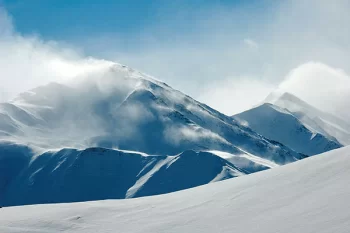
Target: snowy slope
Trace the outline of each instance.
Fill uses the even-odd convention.
[[[350,175],[350,147],[346,147],[278,168],[249,175],[188,190],[165,195],[135,199],[52,205],[42,205],[4,208],[0,209],[0,231],[12,233],[17,232],[151,232],[224,232],[234,232],[267,233],[275,232],[304,233],[327,233],[331,232],[348,233],[350,226],[350,205],[348,201],[350,194],[348,182]]]
[[[264,101],[271,103],[280,107],[286,109],[291,112],[295,116],[307,127],[311,130],[319,133],[328,137],[333,137],[337,139],[341,144],[346,145],[350,145],[350,124],[338,117],[328,113],[322,111],[312,106],[295,96],[289,93],[285,93],[276,97],[273,93]]]
[[[312,131],[305,126],[298,118],[286,110],[274,105],[267,103],[233,116],[233,118],[243,123],[262,135],[273,140],[278,141],[298,152],[311,156],[342,147],[342,145],[335,139],[331,137],[327,137],[321,134],[316,131]]]
[[[241,152],[235,155],[220,151],[210,152],[202,152],[186,151],[174,156],[155,156],[142,153],[99,148],[89,148],[84,150],[64,149],[54,152],[47,152],[41,155],[28,156],[28,148],[13,144],[3,143],[0,147],[0,206],[7,206],[46,203],[55,203],[110,199],[119,199],[162,194],[190,188],[271,168],[279,165],[266,160]]]

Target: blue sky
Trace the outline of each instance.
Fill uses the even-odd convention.
[[[84,63],[88,57],[119,62],[150,74],[193,97],[212,106],[225,113],[231,114],[245,110],[261,101],[273,90],[279,87],[283,81],[302,69],[301,78],[305,75],[319,77],[323,64],[330,68],[324,70],[340,70],[346,75],[350,73],[350,26],[350,2],[346,0],[331,1],[325,0],[181,0],[174,1],[156,0],[141,0],[137,1],[115,0],[93,1],[89,0],[0,0],[0,53],[0,80],[3,86],[3,93],[8,92],[12,94],[2,94],[0,85],[0,96],[9,96],[35,86],[55,79],[53,74],[60,73],[62,69],[52,70],[52,63],[57,64],[57,60],[69,67]],[[5,39],[1,37],[2,26],[9,29],[11,36]],[[310,63],[315,71],[305,69]],[[14,85],[19,79],[23,85]],[[299,85],[293,84],[293,90]],[[12,80],[6,79],[11,74]]]
[[[273,5],[267,3],[270,1],[218,0],[179,0],[175,1],[153,0],[139,0],[135,1],[121,0],[106,0],[102,1],[90,0],[0,0],[12,17],[17,31],[23,34],[37,34],[42,38],[48,40],[63,41],[80,47],[89,54],[104,55],[99,45],[95,50],[91,44],[100,44],[102,38],[107,44],[114,40],[114,46],[119,46],[118,51],[128,51],[148,46],[150,42],[157,41],[158,47],[162,44],[173,43],[175,38],[177,43],[193,43],[193,39],[199,42],[206,40],[211,40],[211,35],[203,34],[203,21],[227,20],[226,14],[237,14],[232,20],[230,27],[223,26],[223,30],[230,30],[240,32],[249,31],[253,25],[247,26],[251,18],[258,17],[260,21],[268,19],[268,11]],[[194,38],[198,35],[200,39]]]
[[[139,0],[135,1],[121,0],[106,0],[102,1],[90,0],[17,0],[2,0],[2,4],[13,17],[17,30],[23,33],[38,33],[45,38],[53,38],[68,39],[73,36],[91,33],[106,33],[117,32],[121,34],[137,33],[147,27],[170,23],[173,27],[177,24],[176,30],[180,30],[191,26],[193,18],[200,11],[219,7],[226,8],[236,7],[237,8],[249,8],[254,11],[264,10],[266,6],[266,2],[262,1],[222,0],[179,0],[175,1],[153,0]],[[182,20],[179,22],[169,22],[173,19]]]

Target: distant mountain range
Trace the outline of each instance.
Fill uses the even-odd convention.
[[[65,84],[51,83],[21,94],[11,102],[0,104],[0,196],[0,205],[20,205],[24,204],[69,202],[118,198],[127,198],[167,193],[264,170],[296,161],[322,152],[341,147],[346,138],[345,134],[339,139],[339,132],[334,133],[336,126],[332,128],[331,115],[325,115],[322,122],[327,122],[327,128],[311,116],[316,110],[310,106],[301,104],[293,99],[286,101],[282,98],[274,104],[266,104],[232,117],[227,116],[149,76],[122,65],[115,64],[102,72],[95,72]],[[316,132],[310,125],[320,127]],[[293,111],[290,106],[296,106]]]

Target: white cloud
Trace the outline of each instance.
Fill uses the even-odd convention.
[[[248,77],[242,77],[238,78],[230,78],[223,80],[218,81],[206,86],[202,87],[202,93],[198,96],[199,100],[206,103],[211,106],[215,106],[217,110],[218,110],[228,115],[232,115],[249,109],[260,103],[267,95],[267,94],[275,89],[275,86],[266,81]]]
[[[309,103],[322,110],[336,114],[346,119],[350,119],[350,111],[349,107],[350,101],[350,76],[343,71],[344,70],[334,68],[319,62],[311,62],[300,65],[289,73],[284,81],[280,84],[279,89],[283,92],[289,92],[299,97]]]
[[[64,47],[53,41],[43,41],[37,36],[22,36],[14,31],[11,19],[7,14],[5,10],[0,8],[0,96],[0,101],[4,101],[9,98],[13,98],[18,93],[52,81],[63,81],[81,74],[103,68],[110,64],[110,62],[85,57],[73,49]]]

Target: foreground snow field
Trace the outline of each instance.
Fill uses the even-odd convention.
[[[255,232],[264,233],[279,232],[300,233],[315,232],[319,233],[340,232],[349,232],[350,226],[350,205],[349,201],[350,191],[349,183],[350,173],[350,147],[346,147],[313,157],[288,165],[242,177],[170,194],[135,199],[64,204],[12,207],[0,209],[0,232],[168,232]]]

